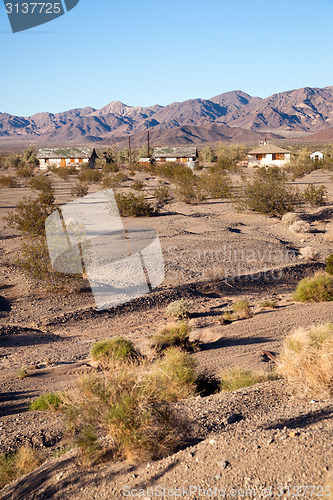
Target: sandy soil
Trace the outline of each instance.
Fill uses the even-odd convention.
[[[62,390],[75,384],[78,374],[91,371],[89,353],[92,344],[98,340],[126,334],[144,353],[149,354],[149,337],[169,320],[164,310],[169,302],[181,297],[190,297],[194,303],[194,313],[191,320],[192,337],[201,340],[201,350],[194,353],[199,369],[205,368],[218,377],[229,366],[242,366],[255,370],[271,370],[271,364],[261,355],[262,349],[279,353],[284,338],[293,328],[333,320],[332,304],[298,304],[290,297],[299,279],[324,266],[324,260],[332,251],[332,242],[325,238],[326,229],[333,220],[333,205],[307,211],[302,217],[311,223],[312,233],[294,234],[277,219],[235,210],[235,205],[214,200],[195,206],[174,202],[164,207],[159,216],[147,219],[125,219],[126,227],[143,226],[156,228],[161,241],[166,269],[166,280],[151,294],[109,311],[97,312],[87,281],[80,284],[80,292],[64,295],[45,292],[11,265],[22,246],[22,236],[5,227],[3,216],[31,191],[22,186],[14,189],[0,188],[0,452],[14,451],[23,444],[31,444],[49,452],[64,445],[63,424],[58,416],[26,411],[28,404],[40,394],[49,391]],[[152,485],[174,488],[188,485],[226,489],[263,486],[275,488],[270,498],[280,498],[277,487],[293,487],[298,484],[322,486],[333,467],[332,438],[332,401],[301,399],[292,394],[284,381],[275,381],[228,394],[219,394],[178,403],[178,412],[185,412],[191,423],[191,436],[196,444],[153,464],[134,466],[126,464],[105,464],[83,472],[78,465],[75,451],[47,462],[28,477],[3,489],[0,498],[123,498],[125,485],[145,489]],[[245,297],[251,306],[254,317],[227,325],[221,325],[220,318],[233,302]],[[302,188],[310,182],[324,183],[333,201],[333,184],[329,172],[317,171],[296,182]],[[55,177],[57,202],[61,204],[71,201],[70,190],[76,180],[62,181]],[[319,262],[308,262],[300,254],[300,248],[310,246],[321,251]],[[158,179],[139,172],[135,177],[145,181],[148,197],[158,184]],[[262,309],[259,305],[263,299],[275,299],[278,305],[277,309]],[[16,370],[23,367],[29,368],[30,377],[17,379]],[[226,419],[232,415],[240,416],[230,425]],[[191,497],[201,498],[198,492]]]

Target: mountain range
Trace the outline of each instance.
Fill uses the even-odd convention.
[[[253,97],[241,91],[233,91],[221,94],[209,99],[193,99],[182,102],[175,102],[166,106],[156,105],[149,107],[134,107],[115,101],[98,110],[91,107],[80,108],[54,114],[45,112],[26,117],[0,113],[0,141],[16,142],[21,141],[32,143],[45,144],[73,143],[80,144],[97,142],[127,144],[130,135],[134,146],[146,142],[146,132],[149,127],[153,143],[171,145],[212,143],[217,141],[254,143],[266,136],[271,139],[300,138],[311,140],[311,135],[315,134],[313,140],[322,141],[321,137],[332,137],[333,121],[333,86],[322,88],[311,88],[307,87],[275,94],[267,98]]]

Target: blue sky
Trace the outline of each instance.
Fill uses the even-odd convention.
[[[333,66],[332,62],[333,32],[332,28],[333,0],[281,0],[277,2],[265,0],[207,0],[203,1],[173,0],[125,0],[121,2],[114,0],[81,0],[76,7],[65,15],[47,24],[24,32],[12,34],[3,3],[0,1],[0,42],[1,46],[0,111],[25,116],[44,111],[61,112],[71,108],[89,106],[100,108],[112,101],[119,100],[127,104],[145,106],[170,103],[198,97],[207,98],[225,92],[238,89],[264,98],[274,93],[305,86],[318,87],[333,85]]]

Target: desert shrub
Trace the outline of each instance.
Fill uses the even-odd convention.
[[[282,352],[278,359],[277,371],[301,392],[309,393],[314,396],[333,395],[333,323],[328,323],[307,329],[301,328],[288,335],[285,340]]]
[[[2,488],[7,484],[16,479],[24,475],[29,473],[35,469],[41,464],[41,460],[37,451],[33,448],[24,446],[20,448],[16,453],[6,454],[0,454],[0,488]]]
[[[22,379],[29,377],[29,375],[28,371],[24,368],[21,368],[17,370],[16,374],[17,378]]]
[[[21,162],[22,162],[22,158],[21,155],[15,154],[11,154],[7,156],[6,157],[4,162],[5,164],[5,168],[9,168],[14,167],[12,168],[17,168],[19,167]]]
[[[182,348],[186,350],[190,349],[191,345],[189,341],[189,335],[190,329],[187,323],[183,321],[183,322],[173,324],[165,326],[161,331],[161,332],[153,336],[151,340],[151,346],[159,353],[170,347],[174,346]]]
[[[233,304],[232,308],[238,320],[239,319],[245,319],[251,317],[251,312],[250,307],[248,302],[244,300],[241,300]]]
[[[215,151],[218,158],[217,161],[217,168],[220,170],[224,170],[231,173],[238,173],[241,171],[241,167],[239,166],[239,162],[246,159],[246,148],[242,145],[220,145]]]
[[[20,166],[17,171],[17,176],[23,178],[28,178],[33,177],[34,170],[34,166],[24,164]]]
[[[328,258],[327,257],[325,272],[331,275],[333,275],[333,253],[331,254],[330,254]]]
[[[120,215],[126,217],[137,217],[152,216],[156,214],[157,210],[153,208],[143,195],[136,195],[132,193],[126,194],[116,193],[115,197]]]
[[[246,370],[240,367],[234,367],[236,368],[231,368],[226,372],[222,374],[220,385],[220,389],[223,391],[227,391],[229,392],[234,391],[243,387],[248,387],[255,384],[264,382],[270,380],[278,379],[278,375],[273,372],[265,373],[256,373],[249,370]]]
[[[320,251],[317,250],[309,246],[302,248],[300,250],[301,255],[305,258],[309,260],[314,261],[318,260],[320,256]]]
[[[104,188],[116,188],[128,180],[128,176],[123,172],[118,172],[113,175],[104,177],[103,180],[102,184]]]
[[[157,202],[158,206],[161,206],[165,204],[170,198],[170,190],[168,186],[166,185],[159,185],[154,191],[154,196]]]
[[[157,397],[167,401],[177,401],[195,394],[195,383],[197,378],[196,371],[196,364],[192,356],[178,347],[170,347],[164,351],[164,356],[155,362],[148,373],[146,378],[147,382],[152,388]]]
[[[102,166],[102,170],[103,174],[117,173],[119,170],[119,166],[114,162],[105,162]]]
[[[301,178],[315,170],[319,168],[322,168],[322,164],[319,162],[314,162],[310,157],[310,152],[304,149],[297,152],[297,155],[291,159],[291,161],[286,165],[285,165],[284,169],[290,176],[293,181],[297,178]]]
[[[52,393],[48,393],[42,394],[35,399],[29,406],[29,411],[55,411],[60,410],[62,403],[62,396],[57,393]]]
[[[325,199],[327,195],[327,189],[323,186],[318,186],[318,187],[313,184],[310,184],[306,189],[303,194],[303,197],[306,203],[307,202],[312,207],[319,207],[325,205]]]
[[[299,200],[299,194],[294,190],[286,185],[286,180],[284,174],[276,167],[261,167],[256,172],[253,180],[249,181],[245,180],[245,184],[243,188],[243,205],[249,209],[264,214],[275,216],[281,216],[285,213],[292,211]]]
[[[4,187],[13,188],[17,187],[17,184],[16,179],[8,175],[5,176],[1,176],[0,179],[0,187]]]
[[[265,308],[277,308],[277,302],[273,300],[274,301],[269,300],[265,300],[260,303],[260,307]]]
[[[137,191],[142,191],[144,187],[144,183],[142,181],[136,180],[135,180],[132,185],[132,188]]]
[[[134,361],[138,359],[140,355],[131,342],[121,337],[119,337],[112,339],[98,342],[93,345],[91,351],[91,355],[92,359],[99,361],[106,365],[111,364],[117,362],[129,362]]]
[[[99,170],[97,170],[89,168],[84,168],[80,173],[78,176],[78,179],[83,182],[92,183],[98,183],[102,181],[103,175]]]
[[[295,222],[289,227],[289,230],[295,233],[307,233],[311,232],[311,226],[308,222],[300,220]]]
[[[108,377],[89,376],[80,379],[78,387],[75,391],[69,391],[66,395],[64,411],[68,425],[71,429],[86,459],[91,460],[97,457],[100,447],[97,438],[104,438],[104,446],[115,460],[124,459],[135,461],[158,459],[176,450],[182,439],[181,429],[167,401],[161,398],[151,383],[151,379],[145,378],[143,373],[129,366],[126,371],[109,373]]]
[[[181,299],[170,303],[167,307],[166,311],[168,316],[173,317],[179,319],[184,319],[190,317],[191,312],[193,308],[193,303],[191,300],[185,299]]]
[[[293,224],[294,223],[299,221],[299,215],[295,213],[291,212],[287,212],[289,213],[285,213],[282,217],[281,222],[289,226]]]
[[[211,163],[216,162],[217,158],[218,158],[213,148],[209,146],[206,146],[200,150],[199,153],[199,157],[201,161],[207,163]]]
[[[54,192],[51,179],[45,175],[41,174],[40,174],[31,178],[30,182],[29,180],[29,185],[32,189],[44,192]]]
[[[44,235],[46,218],[53,212],[55,208],[52,200],[53,196],[47,194],[41,193],[37,199],[26,198],[17,204],[17,208],[9,212],[9,213],[5,220],[9,226],[33,237]]]
[[[35,281],[46,290],[55,292],[58,291],[67,292],[72,290],[75,283],[70,277],[58,272],[54,271],[50,259],[46,242],[44,238],[35,238],[34,240],[22,244],[19,254],[14,264],[27,276]]]
[[[190,182],[178,182],[177,184],[176,193],[178,200],[182,202],[187,204],[194,205],[199,203],[206,199],[206,195],[202,185],[197,181],[192,181]]]
[[[212,198],[227,198],[231,196],[232,190],[232,185],[229,177],[225,174],[221,172],[215,171],[211,171],[213,172],[203,174],[201,177],[201,181],[203,182],[207,197]]]
[[[87,195],[89,190],[89,186],[88,183],[80,181],[78,181],[72,189],[71,192],[71,196],[78,198],[83,197]]]
[[[333,301],[333,276],[323,272],[317,272],[311,277],[307,277],[301,280],[298,285],[293,295],[293,299],[297,301],[304,302],[314,302]]]

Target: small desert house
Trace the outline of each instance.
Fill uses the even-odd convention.
[[[319,151],[315,151],[314,153],[310,154],[310,158],[314,161],[323,161],[324,159],[324,155],[323,153]]]
[[[95,149],[62,148],[57,148],[55,149],[40,149],[37,154],[37,158],[39,159],[40,169],[45,171],[49,166],[62,167],[67,167],[76,166],[77,169],[84,165],[90,168],[95,168],[95,161],[98,157]]]
[[[192,168],[198,164],[197,157],[198,159],[198,152],[196,147],[157,147],[153,149],[153,153],[152,157],[155,163],[173,162],[177,163],[184,164]]]
[[[265,143],[248,152],[248,166],[282,166],[289,162],[290,162],[290,151],[284,149],[278,146],[271,144]]]

